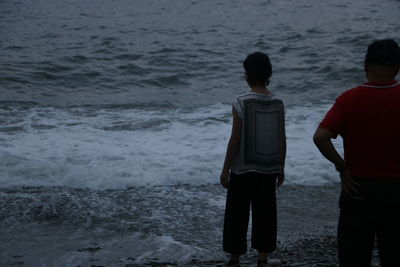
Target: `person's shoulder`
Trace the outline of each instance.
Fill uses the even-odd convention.
[[[232,100],[233,105],[235,106],[241,103],[241,101],[242,103],[244,98],[245,100],[247,93],[248,95],[248,92],[244,92],[240,94],[234,96]]]
[[[232,102],[233,107],[236,111],[238,113],[239,117],[242,117],[241,114],[243,110],[243,101],[248,98],[247,97],[249,92],[245,92],[235,96]]]
[[[337,101],[345,101],[346,99],[350,99],[354,97],[354,96],[359,94],[365,91],[362,85],[363,84],[361,84],[357,86],[347,90],[342,93],[337,99]]]
[[[251,92],[244,92],[240,94],[235,96],[235,100],[243,100],[253,96],[253,93]]]

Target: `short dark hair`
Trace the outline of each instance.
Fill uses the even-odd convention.
[[[247,76],[247,80],[250,85],[265,84],[269,85],[269,80],[272,74],[272,66],[269,57],[265,53],[259,52],[255,52],[248,55],[244,61],[243,66],[246,72]]]
[[[368,46],[367,53],[365,57],[365,62],[378,65],[389,66],[400,66],[400,49],[398,44],[394,40],[388,39],[383,40],[379,40],[375,41]]]

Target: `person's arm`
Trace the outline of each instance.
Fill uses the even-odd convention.
[[[283,169],[281,174],[280,172],[277,176],[277,187],[279,187],[284,183],[285,177],[285,172],[284,170],[285,166],[286,152],[287,148],[286,143],[286,133],[285,136],[284,147],[282,156],[283,158]]]
[[[316,130],[316,131],[313,138],[315,144],[324,157],[326,158],[336,166],[340,169],[344,169],[346,166],[344,159],[342,158],[335,148],[331,140],[332,139],[334,138],[334,134],[330,131],[324,128],[320,127]]]
[[[313,138],[315,144],[318,148],[322,155],[335,165],[336,170],[340,173],[341,182],[344,193],[351,195],[357,194],[359,184],[353,180],[344,160],[337,151],[332,143],[331,139],[335,138],[335,134],[325,128],[319,127],[316,131]]]
[[[222,171],[220,176],[220,180],[221,184],[224,188],[228,188],[229,178],[229,171],[232,164],[234,158],[238,152],[240,147],[241,133],[242,126],[242,122],[234,107],[232,107],[233,120],[231,136],[228,144],[226,154]]]

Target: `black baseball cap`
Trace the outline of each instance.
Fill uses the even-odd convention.
[[[368,50],[365,59],[366,62],[378,65],[391,66],[395,66],[400,65],[400,49],[398,44],[394,40],[388,39],[380,40],[375,41],[368,46]]]

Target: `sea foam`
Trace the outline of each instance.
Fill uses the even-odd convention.
[[[161,109],[88,107],[64,108],[42,107],[3,109],[0,114],[4,120],[12,115],[15,119],[5,122],[1,129],[0,167],[3,171],[0,175],[0,181],[3,187],[24,186],[64,186],[76,188],[107,189],[120,189],[134,186],[155,185],[192,184],[198,185],[218,183],[221,169],[231,128],[231,107],[223,103],[199,108],[165,108]],[[286,114],[287,147],[286,172],[286,182],[292,184],[322,185],[337,181],[337,175],[329,162],[322,157],[312,142],[312,135],[329,107],[328,103],[317,106],[295,106],[287,109]],[[340,142],[336,143],[341,150]]]

